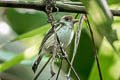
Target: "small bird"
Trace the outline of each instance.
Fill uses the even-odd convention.
[[[58,44],[55,34],[56,31],[56,33],[59,39],[60,43],[60,44],[63,48],[64,49],[70,44],[73,38],[74,32],[74,25],[77,21],[78,23],[78,19],[74,19],[72,16],[68,15],[67,16],[63,16],[55,26],[55,31],[54,33],[53,29],[52,28],[48,31],[43,40],[41,44],[40,49],[37,60],[35,61],[32,67],[33,72],[37,72],[36,71],[41,60],[44,55],[49,53],[54,55],[55,57],[56,55],[56,53],[61,50],[60,49],[57,45],[58,45]],[[54,71],[51,71],[51,75],[53,72]]]

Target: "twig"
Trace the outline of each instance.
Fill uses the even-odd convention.
[[[42,2],[28,1],[8,1],[0,0],[0,7],[4,7],[17,8],[22,8],[33,9],[41,11],[44,11],[45,13],[45,4]],[[56,3],[56,7],[59,8],[59,12],[64,12],[79,13],[86,13],[85,7],[84,6],[80,6],[76,4],[77,5],[73,5],[72,6],[72,1],[71,4],[66,4],[65,2],[65,4],[62,2],[57,1]],[[120,10],[113,10],[111,9],[112,14],[115,16],[120,16]],[[53,9],[53,12],[56,12],[56,9]],[[76,2],[73,3],[74,4]]]
[[[80,79],[78,75],[71,64],[68,58],[66,53],[62,47],[61,47],[59,38],[58,37],[56,33],[56,37],[61,51],[63,56],[64,56],[64,58],[67,62],[69,66],[70,66],[72,71],[75,75],[75,77],[78,79],[76,80],[80,80]]]
[[[63,58],[61,58],[60,66],[57,74],[56,80],[58,80],[58,76],[59,78],[60,71],[62,67]]]
[[[45,68],[51,59],[53,57],[51,56],[42,68],[35,76],[33,79],[33,80],[37,80],[37,79],[42,72]]]
[[[81,31],[83,18],[83,14],[81,14],[79,22],[79,27],[78,25],[75,38],[75,42],[73,54],[71,62],[71,66],[72,65],[77,51],[78,46],[80,39]],[[70,80],[70,76],[71,68],[70,68],[67,76],[68,78],[68,80]]]
[[[111,10],[112,14],[115,16],[120,16],[120,10]]]
[[[83,3],[81,2],[64,2],[64,4],[68,4],[73,5],[83,6]]]
[[[77,13],[75,17],[76,20],[79,15],[79,13]]]
[[[87,24],[88,25],[91,36],[92,40],[93,48],[95,59],[96,61],[99,74],[100,80],[103,80],[101,70],[98,57],[97,55],[97,51],[94,39],[93,32],[91,28],[91,26],[88,19],[87,15],[85,15],[86,19],[85,21]]]

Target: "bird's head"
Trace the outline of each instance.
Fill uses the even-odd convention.
[[[64,16],[60,19],[60,23],[73,25],[77,22],[78,22],[78,19],[74,19],[72,16],[68,15],[69,16]]]

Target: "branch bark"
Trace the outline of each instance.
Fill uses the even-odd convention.
[[[4,7],[15,8],[22,8],[33,9],[41,11],[44,11],[45,13],[45,4],[42,2],[37,2],[33,1],[35,2],[25,1],[0,1],[0,7]],[[69,3],[65,3],[57,1],[56,4],[56,5],[59,9],[60,12],[64,12],[79,13],[86,13],[85,7],[81,5],[81,2],[79,6],[79,3],[75,4],[74,2],[72,3],[73,2]],[[112,14],[115,16],[120,16],[120,10],[111,10]],[[53,9],[53,12],[56,12],[56,9]]]

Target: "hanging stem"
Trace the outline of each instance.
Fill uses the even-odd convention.
[[[91,28],[91,26],[88,19],[87,15],[85,15],[85,19],[86,17],[85,21],[87,24],[88,25],[91,36],[93,46],[94,56],[96,61],[99,74],[100,80],[103,80],[101,70],[98,57],[97,52],[97,51],[94,39],[93,32]]]
[[[80,79],[78,75],[73,67],[70,62],[68,58],[66,53],[62,47],[61,47],[59,38],[58,37],[56,33],[56,37],[60,48],[61,52],[64,57],[64,58],[68,64],[71,68],[72,72],[74,73],[76,78],[78,79],[76,80],[80,80]]]
[[[74,45],[75,43],[74,47],[73,56],[72,55],[71,66],[73,63],[74,59],[76,55],[77,50],[80,39],[81,31],[83,18],[83,14],[81,14],[79,22],[79,27],[78,25],[75,38],[75,42]],[[68,80],[70,80],[70,76],[71,68],[70,68],[67,76]]]
[[[63,58],[61,58],[60,66],[57,74],[56,80],[58,80],[58,76],[59,77],[62,66]]]

